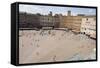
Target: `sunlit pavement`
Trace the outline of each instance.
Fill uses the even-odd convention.
[[[75,34],[71,31],[55,30],[38,30],[40,31],[32,30],[19,30],[19,62],[22,63],[33,63],[46,62],[50,62],[67,61],[83,60],[87,60],[96,59],[96,53],[94,52],[96,52],[95,48],[96,50],[96,41],[83,34]]]

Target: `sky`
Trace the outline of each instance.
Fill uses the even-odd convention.
[[[96,15],[96,9],[94,8],[84,8],[80,7],[82,8],[74,7],[67,7],[53,6],[48,6],[34,5],[30,5],[20,4],[19,7],[19,12],[33,13],[34,14],[39,13],[45,15],[49,14],[50,11],[52,11],[53,15],[58,14],[67,15],[67,13],[70,9],[72,15],[74,16],[78,14],[92,15]]]

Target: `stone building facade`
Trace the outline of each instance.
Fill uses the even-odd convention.
[[[91,37],[96,38],[96,17],[94,16],[84,16],[82,19],[81,28],[81,32],[90,36]]]
[[[59,27],[59,17],[54,16],[44,15],[45,16],[40,16],[39,21],[40,21],[40,25],[43,27],[56,27],[54,28]]]
[[[88,35],[96,37],[96,16],[86,16],[81,14],[75,15],[77,16],[72,16],[71,13],[71,11],[68,11],[68,12],[65,16],[61,14],[57,14],[53,15],[51,11],[48,15],[42,15],[38,13],[36,14],[22,13],[19,14],[19,27],[22,28],[38,28],[47,27],[62,28],[67,28],[73,31],[74,32],[80,33],[78,32],[84,33]]]
[[[80,30],[82,19],[83,16],[79,15],[75,16],[72,16],[70,11],[69,10],[67,16],[61,16],[60,25],[60,27],[64,28],[62,27],[70,29],[75,32],[80,32]]]
[[[19,16],[19,28],[28,28],[39,27],[40,26],[39,17],[38,19],[39,15],[35,14],[30,14],[24,13],[20,13]]]
[[[82,20],[82,16],[73,16],[72,20],[73,20],[72,26],[72,30],[76,32],[80,32],[81,24]]]
[[[60,23],[58,15],[54,15],[53,17],[52,12],[49,13],[51,14],[46,15],[42,15],[38,13],[36,14],[22,13],[19,14],[19,28],[36,28],[49,27],[53,27],[58,28],[59,27],[59,23]]]

